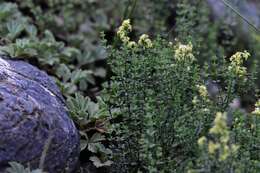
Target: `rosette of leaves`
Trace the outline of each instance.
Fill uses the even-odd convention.
[[[22,165],[18,163],[14,162],[10,162],[9,165],[10,163],[10,169],[9,167],[6,171],[8,172],[6,173],[45,173],[39,169],[33,170],[31,172],[30,168],[26,168]]]
[[[75,97],[69,97],[67,102],[70,114],[78,127],[81,137],[81,155],[85,155],[84,157],[88,156],[90,160],[98,168],[106,166],[110,166],[113,162],[109,159],[112,152],[111,150],[107,148],[105,144],[109,141],[106,137],[108,132],[107,127],[108,129],[108,124],[106,106],[99,97],[98,103],[95,103],[88,98],[83,96],[79,94],[76,94]]]

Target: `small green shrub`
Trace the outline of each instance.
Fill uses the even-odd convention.
[[[211,60],[211,68],[207,64],[203,67],[198,65],[197,59],[193,53],[193,47],[191,43],[185,45],[178,42],[174,43],[168,42],[163,39],[159,38],[153,41],[146,35],[141,35],[138,42],[132,41],[128,34],[133,30],[129,20],[125,20],[117,32],[118,37],[122,42],[120,47],[107,46],[108,62],[112,69],[112,75],[110,80],[106,85],[104,93],[105,97],[105,101],[109,107],[109,111],[115,122],[112,123],[113,131],[111,140],[116,142],[111,147],[114,152],[114,172],[183,172],[187,169],[188,165],[196,160],[199,155],[199,148],[196,142],[201,136],[205,136],[210,129],[214,118],[214,113],[228,111],[230,105],[234,99],[254,88],[254,75],[249,74],[242,63],[250,56],[248,52],[238,52],[230,58],[230,62],[221,58]],[[209,91],[209,81],[215,81],[218,85],[218,92],[213,96]]]

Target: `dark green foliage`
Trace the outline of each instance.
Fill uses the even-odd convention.
[[[106,99],[112,118],[118,121],[112,124],[115,135],[111,140],[116,140],[116,145],[111,147],[115,151],[114,155],[115,167],[115,172],[119,172],[123,170],[126,172],[183,172],[186,168],[189,162],[195,160],[198,154],[197,139],[208,131],[214,118],[214,114],[218,111],[226,112],[233,99],[239,96],[241,91],[245,92],[249,90],[250,86],[246,85],[246,81],[251,80],[250,75],[240,75],[235,69],[244,69],[238,64],[235,66],[230,65],[248,54],[244,53],[235,55],[231,59],[232,63],[220,58],[210,61],[212,67],[205,66],[203,69],[197,64],[197,60],[193,53],[191,44],[185,45],[178,43],[169,43],[164,40],[159,38],[152,42],[152,46],[148,48],[139,41],[134,47],[130,47],[127,39],[127,35],[123,34],[122,28],[129,31],[131,27],[128,23],[130,21],[125,21],[120,28],[118,33],[124,44],[118,48],[108,47],[109,64],[112,68],[113,75],[107,85],[104,94],[110,96]],[[216,81],[220,84],[218,93],[214,96],[210,96],[205,85],[210,80]]]
[[[3,9],[1,12],[3,17],[1,20],[2,26],[0,29],[1,36],[3,39],[3,44],[0,48],[2,54],[6,54],[12,57],[23,58],[33,62],[36,61],[39,66],[43,69],[50,73],[61,80],[59,83],[62,89],[64,95],[68,96],[78,90],[82,91],[88,89],[88,84],[94,84],[95,81],[93,76],[95,72],[81,68],[83,61],[81,60],[84,56],[82,52],[78,49],[71,47],[66,46],[63,42],[56,41],[55,36],[48,30],[40,32],[35,25],[31,24],[31,19],[24,16],[24,18],[15,4],[7,3],[2,3],[1,6]],[[79,65],[76,66],[72,63],[80,61]]]

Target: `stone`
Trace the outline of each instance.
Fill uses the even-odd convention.
[[[252,24],[259,29],[260,25],[260,10],[259,12],[260,5],[259,1],[253,0],[244,1],[238,0],[234,0],[230,1],[227,1],[227,2]],[[235,25],[235,26],[239,23],[238,19],[242,20],[243,19],[239,18],[237,14],[224,4],[222,0],[217,1],[215,0],[207,0],[209,7],[211,8],[212,14],[216,20],[222,20],[226,23],[228,24]],[[247,22],[243,21],[242,30],[243,32],[248,33],[252,27]]]
[[[79,153],[79,134],[73,122],[68,115],[64,100],[58,88],[50,77],[46,73],[27,63],[19,60],[11,60],[0,56],[0,136],[0,172],[4,172],[9,165],[8,163],[12,161],[18,162],[33,169],[38,168],[42,159],[44,171],[51,173],[68,172],[73,172],[77,166]],[[44,150],[46,150],[46,156],[43,157]]]

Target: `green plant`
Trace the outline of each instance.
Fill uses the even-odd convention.
[[[202,163],[198,164],[203,167],[199,168],[201,169],[197,169],[197,172],[227,172],[233,171],[238,172],[234,169],[237,169],[237,165],[234,164],[234,160],[236,156],[236,153],[239,148],[236,144],[232,144],[230,141],[230,133],[227,124],[227,114],[217,113],[216,117],[214,121],[214,126],[209,130],[209,134],[213,136],[212,137],[208,139],[204,136],[198,139],[198,145],[206,151],[206,153],[202,153],[201,157]],[[187,172],[196,172],[195,170],[190,170]]]
[[[259,160],[260,156],[258,151],[259,149],[259,117],[257,114],[253,113],[246,116],[240,111],[233,112],[234,120],[231,125],[228,126],[227,122],[227,114],[217,113],[216,117],[214,121],[214,125],[206,136],[202,136],[198,141],[198,145],[200,146],[201,152],[199,156],[196,160],[195,164],[190,163],[193,165],[193,169],[189,169],[189,173],[207,173],[216,172],[220,173],[231,172],[250,172],[255,173],[259,171]]]
[[[30,168],[26,168],[22,165],[18,163],[14,162],[10,162],[10,166],[12,166],[6,170],[8,173],[45,173],[39,169],[33,170],[31,172]]]
[[[91,101],[88,97],[84,97],[79,94],[75,94],[75,97],[69,97],[67,102],[69,111],[74,121],[78,127],[81,137],[80,147],[82,152],[90,151],[93,155],[89,158],[97,168],[104,166],[110,166],[112,163],[112,161],[108,159],[111,154],[111,150],[106,147],[103,143],[107,141],[106,137],[108,122],[106,117],[107,113],[104,109],[105,105],[103,104],[101,99],[99,99],[99,103],[95,103]],[[102,109],[102,104],[104,106]]]
[[[198,154],[198,147],[195,141],[209,130],[214,119],[211,115],[221,111],[226,111],[233,99],[248,91],[254,87],[254,77],[242,66],[242,62],[250,56],[247,52],[241,52],[234,55],[230,58],[231,62],[224,59],[213,59],[210,61],[212,68],[207,65],[203,67],[198,65],[196,56],[193,53],[193,48],[192,44],[170,43],[160,38],[153,41],[146,35],[141,35],[138,42],[132,41],[128,34],[133,30],[129,20],[125,20],[117,33],[119,38],[122,42],[120,47],[107,46],[109,61],[113,74],[104,91],[105,99],[114,123],[112,123],[113,134],[110,139],[116,143],[110,147],[114,152],[114,167],[115,172],[183,172],[189,163],[195,160]],[[207,83],[208,80],[218,81],[219,86],[218,93],[214,96],[209,93]]]

